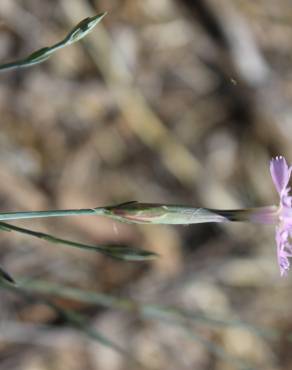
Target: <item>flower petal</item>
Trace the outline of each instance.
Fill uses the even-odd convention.
[[[278,157],[272,159],[270,163],[270,172],[275,186],[277,190],[280,195],[287,191],[287,188],[289,181],[291,173],[291,167],[289,168],[286,161],[282,156],[278,156]]]
[[[290,267],[290,263],[288,257],[292,256],[289,250],[291,247],[289,244],[289,232],[285,226],[283,227],[276,227],[276,234],[277,252],[278,266],[279,264],[280,272],[281,276],[286,276]]]

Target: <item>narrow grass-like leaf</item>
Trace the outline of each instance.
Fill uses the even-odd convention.
[[[90,17],[83,20],[74,27],[63,40],[49,47],[44,47],[32,53],[27,57],[13,62],[7,63],[0,65],[0,71],[4,71],[19,68],[29,67],[43,62],[49,58],[53,53],[60,49],[80,40],[88,34],[104,17],[107,13],[106,12]]]
[[[88,323],[86,319],[83,315],[68,309],[64,309],[58,305],[49,301],[45,300],[46,304],[53,308],[69,325],[73,327],[82,332],[92,339],[98,342],[104,346],[108,347],[133,361],[135,361],[130,354],[119,345],[110,339],[105,335],[92,328],[92,326]]]
[[[1,267],[0,268],[0,280],[2,279],[10,283],[15,284],[15,281],[10,274]]]
[[[52,243],[65,245],[76,248],[85,249],[101,253],[116,259],[127,261],[143,261],[155,258],[158,254],[144,250],[132,247],[120,245],[92,245],[81,243],[59,238],[45,233],[39,232],[9,224],[0,222],[0,230],[7,230],[29,235],[37,238],[45,240]]]
[[[32,293],[45,294],[90,304],[93,305],[98,305],[109,308],[127,311],[138,314],[145,318],[173,322],[179,322],[183,323],[190,321],[199,324],[220,327],[230,326],[235,327],[242,327],[251,331],[258,335],[274,339],[279,337],[278,332],[270,329],[258,327],[236,319],[223,319],[207,316],[201,313],[170,306],[164,306],[152,304],[142,304],[132,299],[117,297],[112,295],[75,288],[40,280],[30,280],[25,279],[17,282],[22,289]]]
[[[12,285],[7,283],[0,280],[0,288],[19,294],[30,300],[35,299],[39,302],[41,302],[54,310],[58,315],[62,317],[66,324],[72,327],[82,333],[88,336],[88,337],[106,347],[111,349],[125,357],[139,368],[143,369],[143,365],[142,365],[129,353],[118,344],[104,334],[100,332],[93,328],[88,321],[83,315],[78,313],[71,310],[65,309],[53,302],[44,297],[37,297],[37,299],[28,291],[20,288],[19,286]]]
[[[52,302],[43,296],[44,294],[54,295],[54,296],[78,300],[82,302],[101,304],[106,307],[125,309],[136,314],[140,314],[146,318],[154,319],[162,322],[168,325],[181,327],[191,339],[199,342],[205,346],[210,352],[228,362],[233,364],[237,368],[241,370],[255,370],[253,367],[239,359],[227,353],[224,348],[212,341],[202,336],[197,330],[195,332],[190,326],[190,316],[185,317],[186,320],[179,320],[179,315],[171,318],[170,314],[172,310],[166,307],[150,305],[140,304],[129,299],[123,299],[105,294],[85,291],[78,289],[61,286],[38,280],[39,281],[22,282],[17,287],[0,281],[0,287],[28,297],[36,299],[33,293],[43,294],[37,300],[47,305],[53,309],[63,318],[66,323],[85,334],[97,342],[118,352],[143,369],[143,365],[138,362],[134,357],[105,335],[92,328],[83,315],[61,307]],[[197,323],[194,315],[192,322]],[[149,310],[143,310],[143,308],[152,308]],[[209,323],[212,324],[212,318]],[[246,324],[242,323],[243,327]],[[175,310],[176,314],[179,312]]]
[[[181,327],[191,339],[199,342],[205,346],[210,352],[228,362],[233,364],[237,368],[241,370],[255,370],[251,365],[227,353],[224,348],[212,341],[202,336],[197,329],[195,332],[190,325],[190,323],[199,324],[207,324],[213,326],[240,326],[255,332],[256,334],[269,337],[275,338],[275,332],[252,326],[243,322],[232,320],[220,320],[192,312],[170,307],[165,307],[156,305],[142,304],[130,299],[126,299],[102,293],[91,292],[38,280],[34,281],[20,281],[19,288],[30,293],[46,294],[52,296],[75,300],[86,303],[99,305],[110,308],[114,308],[124,310],[134,314],[138,314],[145,318],[159,321],[168,325]],[[94,339],[95,333],[90,334],[90,329],[84,325],[82,320],[78,316],[72,317],[73,321],[77,326],[80,325],[86,333]],[[276,339],[280,337],[278,332]]]

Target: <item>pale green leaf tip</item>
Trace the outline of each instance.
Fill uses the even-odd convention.
[[[76,42],[82,39],[106,16],[107,12],[104,12],[97,15],[90,17],[88,17],[79,22],[67,36],[64,40],[64,45],[68,45]]]
[[[105,12],[101,13],[98,15],[96,16],[100,18],[100,20],[105,17],[108,13],[107,11],[103,11]]]
[[[92,28],[104,18],[108,13],[107,11],[100,13],[94,16],[88,18],[90,21],[90,28]]]
[[[133,248],[125,246],[121,246],[117,245],[118,246],[112,246],[107,248],[102,252],[106,255],[119,260],[130,261],[144,261],[151,260],[155,258],[159,257],[159,255],[153,252],[148,251],[146,250]]]

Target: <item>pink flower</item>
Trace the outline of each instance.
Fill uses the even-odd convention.
[[[279,156],[271,160],[270,167],[271,175],[275,186],[280,196],[280,204],[278,210],[278,224],[276,228],[277,255],[281,276],[286,276],[290,266],[290,264],[288,257],[292,257],[292,209],[292,196],[289,195],[290,187],[288,187],[292,169],[292,167],[288,167],[286,160],[283,157]]]

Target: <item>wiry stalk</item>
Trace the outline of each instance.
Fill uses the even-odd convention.
[[[277,207],[273,206],[235,210],[219,210],[203,208],[196,208],[187,206],[145,203],[140,203],[134,201],[112,206],[99,207],[86,209],[54,210],[48,211],[12,212],[0,213],[0,221],[54,217],[91,215],[105,216],[122,222],[144,224],[167,224],[186,225],[199,223],[220,222],[232,222],[245,221],[266,224],[272,224],[276,222],[277,214]]]
[[[7,231],[13,231],[19,233],[24,234],[56,244],[59,244],[75,248],[84,249],[100,253],[116,259],[127,261],[143,261],[155,258],[157,255],[156,253],[141,249],[129,246],[118,244],[113,244],[93,245],[81,243],[65,239],[60,238],[46,233],[40,232],[25,228],[20,227],[6,223],[0,221],[0,230]],[[0,278],[1,276],[7,280],[13,282],[13,280],[4,270],[0,270]]]

